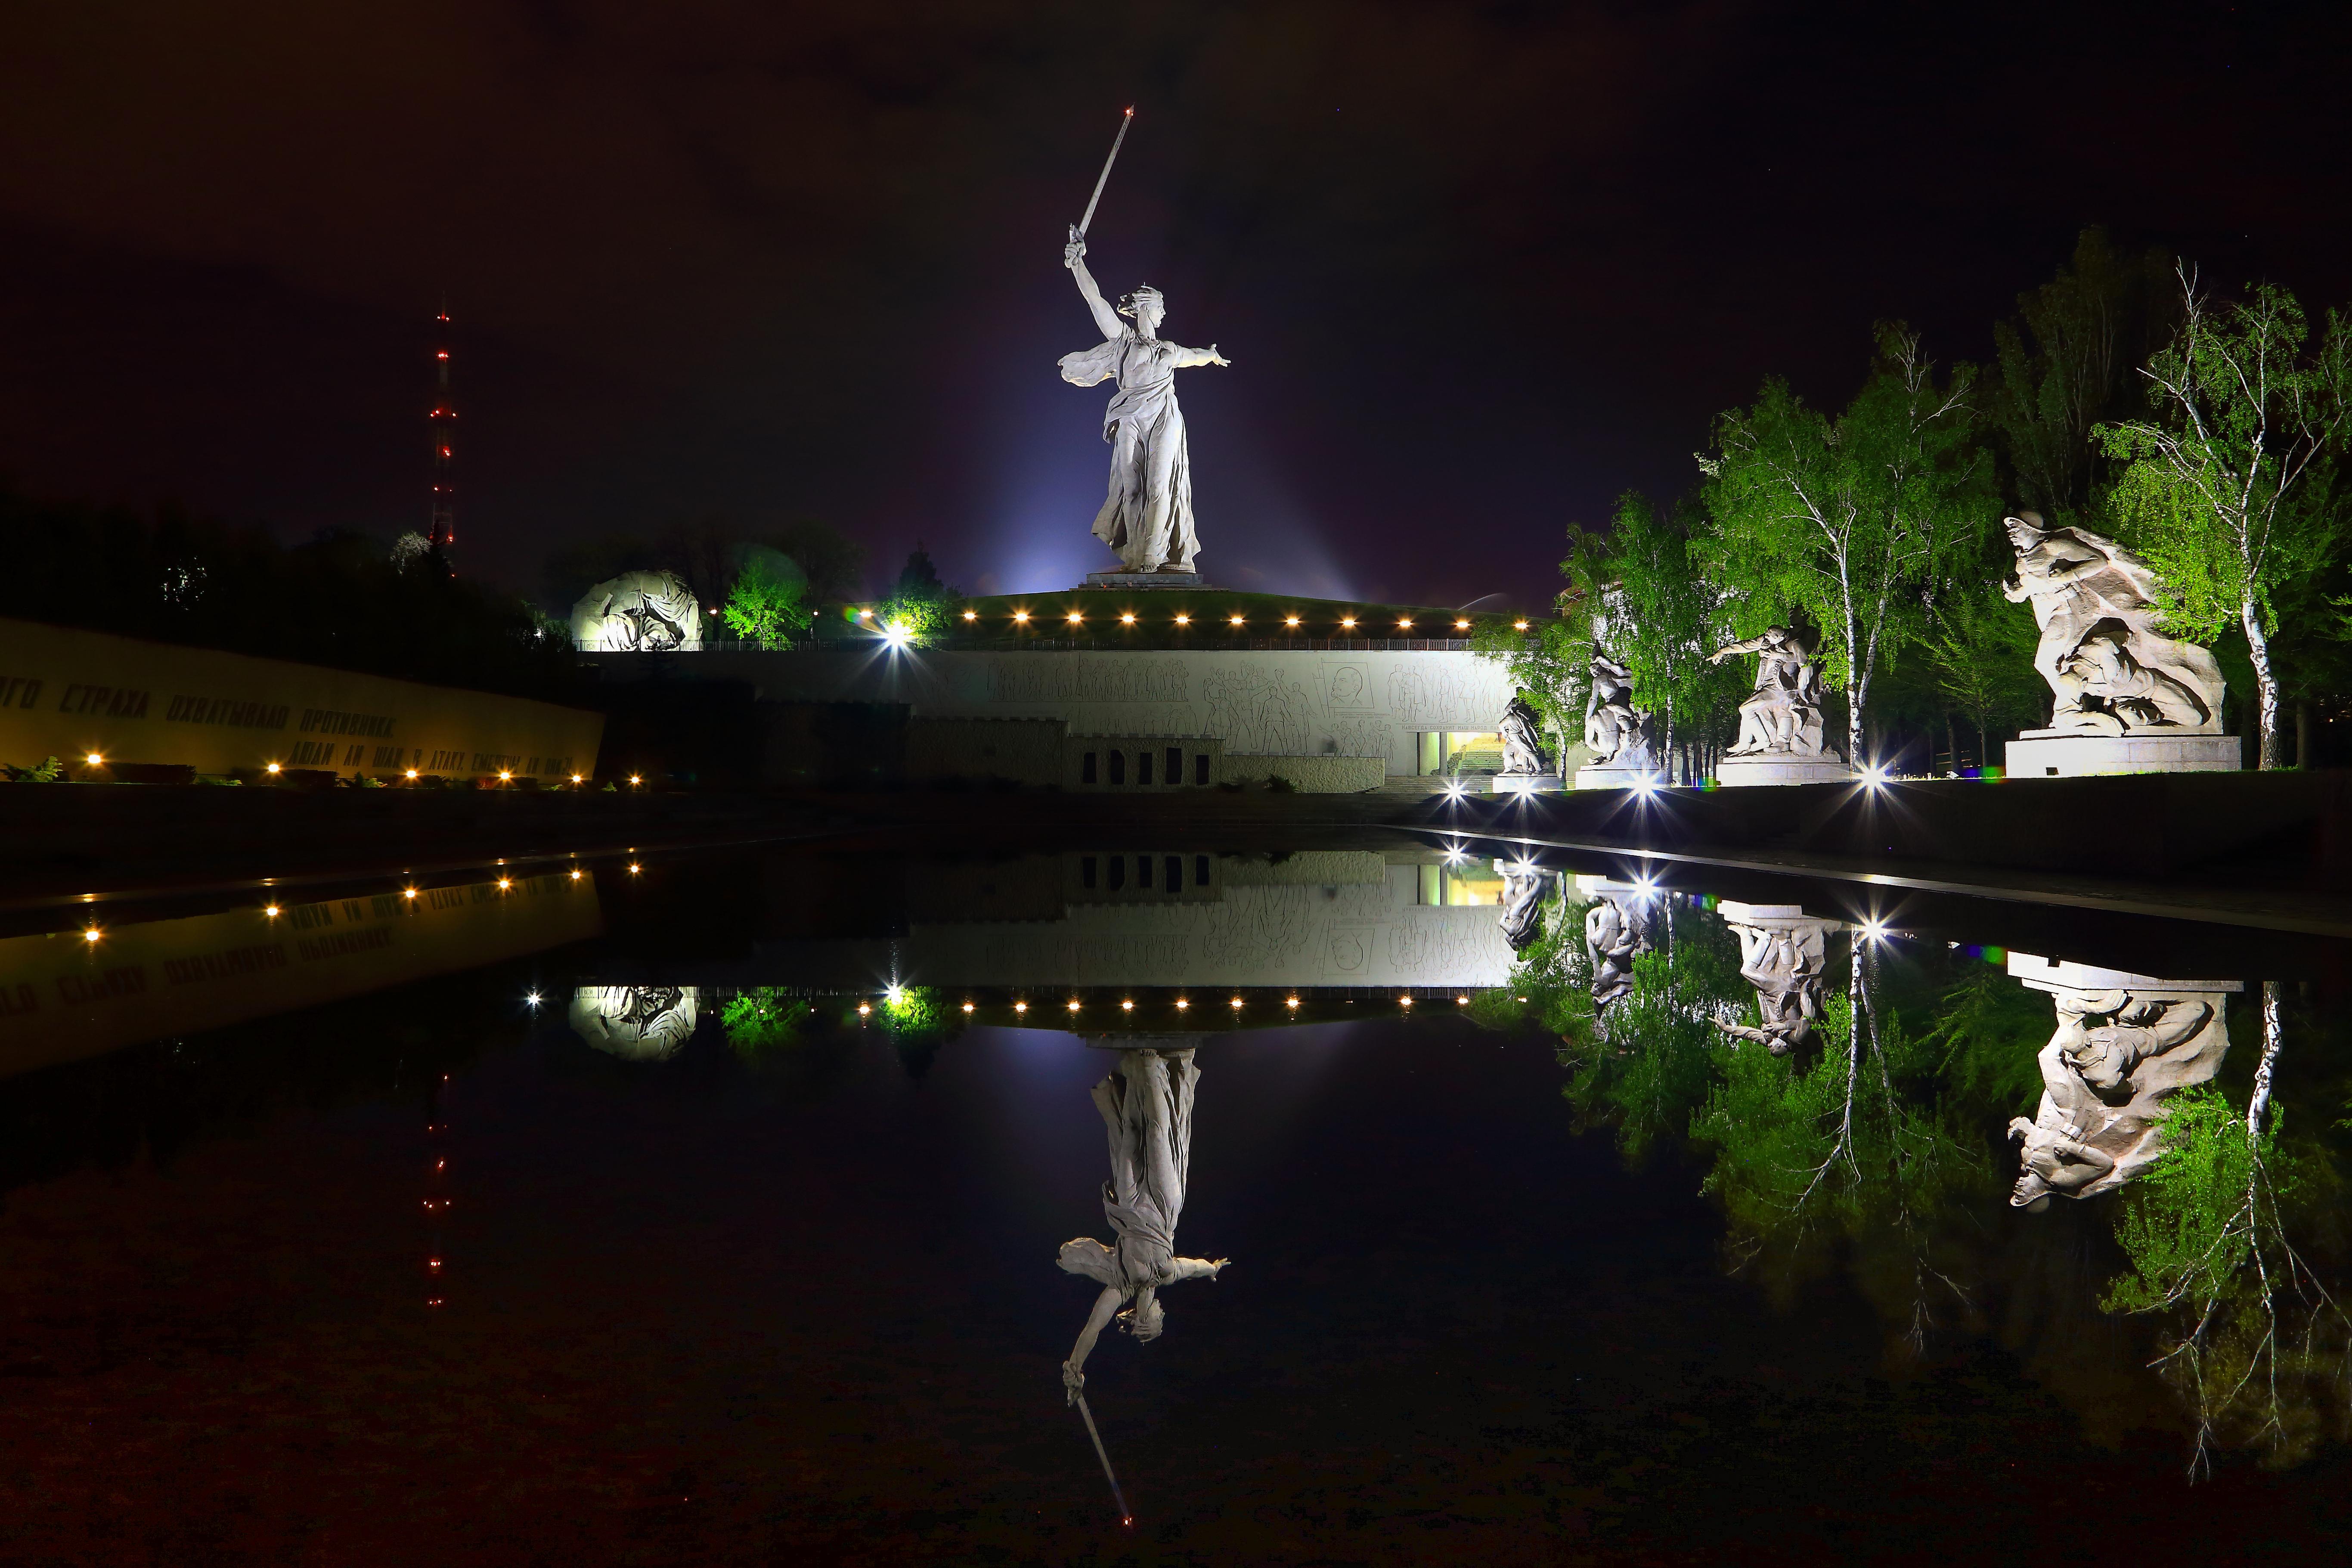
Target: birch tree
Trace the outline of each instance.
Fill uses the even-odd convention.
[[[2108,500],[2116,533],[2148,560],[2173,596],[2166,616],[2174,633],[2190,641],[2210,642],[2233,622],[2245,637],[2259,694],[2260,768],[2280,767],[2282,682],[2272,656],[2284,592],[2324,564],[2343,530],[2335,471],[2352,404],[2352,324],[2331,310],[2315,347],[2303,310],[2287,290],[2262,285],[2245,301],[2215,305],[2200,293],[2195,270],[2183,262],[2177,272],[2184,310],[2177,334],[2145,367],[2158,416],[2102,426],[2098,433],[2108,455],[2128,463]]]
[[[1822,633],[1824,679],[1848,696],[1848,758],[1861,761],[1870,686],[1878,670],[1921,632],[1925,616],[1953,562],[1973,563],[1993,509],[1990,465],[1978,440],[1972,369],[1958,366],[1940,387],[1916,334],[1896,323],[1878,329],[1878,362],[1862,393],[1834,418],[1805,405],[1783,381],[1768,380],[1754,407],[1728,412],[1717,421],[1714,455],[1700,458],[1712,531],[1707,552],[1720,584],[1733,595],[1735,628],[1749,636],[1794,610]]]

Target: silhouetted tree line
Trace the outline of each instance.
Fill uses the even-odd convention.
[[[383,542],[336,530],[289,547],[260,528],[233,526],[167,503],[146,514],[128,508],[37,500],[0,483],[0,546],[17,581],[30,587],[16,614],[49,623],[435,683],[573,703],[585,701],[593,685],[572,658],[568,632],[521,597],[457,576],[430,556],[412,556],[396,565]]]

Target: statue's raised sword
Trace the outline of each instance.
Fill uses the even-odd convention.
[[[1082,239],[1090,223],[1127,131],[1132,121],[1135,110],[1130,105],[1123,111],[1122,121],[1082,218],[1070,229],[1070,237],[1073,242]]]

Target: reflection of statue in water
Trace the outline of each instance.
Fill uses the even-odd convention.
[[[1515,694],[1497,725],[1503,751],[1502,773],[1507,777],[1546,774],[1550,769],[1539,743],[1541,716],[1523,698]]]
[[[1596,649],[1592,661],[1584,732],[1585,744],[1595,752],[1593,765],[1623,768],[1652,768],[1656,766],[1651,733],[1651,715],[1633,708],[1631,671]]]
[[[2162,612],[2160,582],[2144,561],[2108,538],[2080,527],[2046,529],[2040,514],[2028,511],[2003,520],[2016,555],[2016,573],[2002,584],[2011,602],[2031,602],[2041,631],[2034,664],[2055,695],[2050,729],[2069,733],[2116,735],[2152,730],[2219,734],[2224,683],[2214,655],[2205,648],[2163,636],[2156,627]]]
[[[1228,1259],[1212,1261],[1174,1256],[1172,1241],[1187,1184],[1194,1090],[1199,1075],[1191,1046],[1177,1048],[1122,1048],[1118,1067],[1091,1091],[1108,1130],[1112,1176],[1103,1186],[1103,1208],[1118,1240],[1108,1247],[1092,1237],[1072,1239],[1060,1248],[1059,1266],[1066,1272],[1087,1276],[1103,1288],[1062,1372],[1069,1400],[1075,1404],[1084,1386],[1083,1366],[1101,1331],[1125,1301],[1133,1303],[1120,1317],[1123,1328],[1146,1342],[1161,1333],[1164,1317],[1155,1297],[1158,1288],[1185,1279],[1216,1277]]]
[[[1498,922],[1509,945],[1516,952],[1533,944],[1542,934],[1542,897],[1547,875],[1540,868],[1524,862],[1509,863],[1496,861],[1496,868],[1504,876],[1505,889],[1499,900],[1502,910]]]
[[[1759,1027],[1717,1018],[1715,1026],[1734,1038],[1763,1044],[1773,1056],[1784,1056],[1811,1043],[1822,1005],[1827,963],[1827,934],[1839,923],[1807,915],[1797,906],[1756,906],[1726,901],[1718,910],[1741,945],[1741,974],[1756,988],[1759,1019]]]
[[[2228,1047],[2223,993],[2236,983],[2163,981],[2070,965],[2047,966],[2042,959],[2012,953],[2010,969],[2029,985],[2053,994],[2058,1028],[2038,1057],[2045,1087],[2034,1119],[2012,1118],[2010,1135],[2021,1141],[2021,1170],[2011,1200],[2014,1205],[2040,1209],[2052,1193],[2077,1197],[2116,1187],[2139,1174],[2162,1151],[2163,1100],[2181,1088],[2212,1079]]]
[[[697,1023],[698,991],[692,987],[661,986],[577,987],[568,1012],[569,1026],[592,1047],[630,1059],[653,1060],[673,1056],[692,1034]]]
[[[1105,341],[1095,348],[1063,356],[1059,363],[1064,380],[1083,387],[1115,378],[1118,390],[1104,416],[1104,439],[1113,446],[1108,493],[1091,531],[1120,556],[1128,572],[1192,573],[1198,550],[1185,424],[1176,398],[1172,372],[1181,367],[1230,364],[1213,345],[1206,351],[1181,347],[1156,336],[1166,308],[1159,290],[1141,285],[1113,311],[1083,262],[1086,245],[1073,235],[1064,258]]]
[[[1769,753],[1816,757],[1825,754],[1822,679],[1811,649],[1790,628],[1774,626],[1757,637],[1730,644],[1710,655],[1709,663],[1717,664],[1735,654],[1754,653],[1759,657],[1756,685],[1749,697],[1739,705],[1740,732],[1725,755],[1733,757]]]
[[[1649,896],[1639,891],[1604,889],[1585,914],[1585,942],[1592,970],[1591,991],[1597,1015],[1632,991],[1633,960],[1653,949],[1653,916]]]

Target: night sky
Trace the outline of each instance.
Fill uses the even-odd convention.
[[[2284,282],[2313,304],[2352,300],[2344,98],[2352,6],[2224,4],[1441,5],[1423,0],[1161,5],[746,3],[129,4],[16,6],[0,25],[0,469],[35,494],[189,504],[299,539],[328,526],[391,534],[425,522],[428,319],[445,296],[458,323],[460,569],[525,588],[567,537],[698,518],[827,518],[866,545],[877,586],[918,539],[971,592],[1064,587],[1111,560],[1087,534],[1108,460],[1097,426],[1109,390],[1065,386],[1054,361],[1097,340],[1058,256],[1127,103],[1139,116],[1092,230],[1090,265],[1114,293],[1148,279],[1169,295],[1167,335],[1235,362],[1182,373],[1207,575],[1232,587],[1454,603],[1496,590],[1540,603],[1568,521],[1601,522],[1623,488],[1685,489],[1711,416],[1776,372],[1827,402],[1859,384],[1874,318],[1909,319],[1939,359],[1989,357],[1991,322],[2062,262],[2084,223],[2196,257],[2212,283]]]

